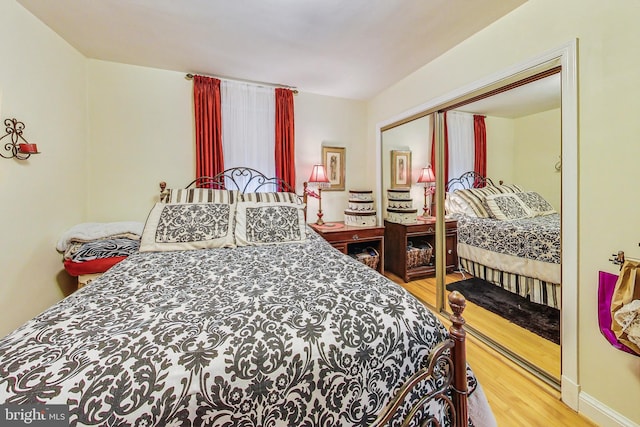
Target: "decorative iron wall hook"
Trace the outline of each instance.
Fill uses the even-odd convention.
[[[4,124],[6,134],[0,137],[0,141],[10,136],[10,141],[6,141],[4,145],[4,154],[0,150],[0,155],[4,158],[15,158],[19,160],[25,160],[29,158],[31,154],[38,154],[37,145],[29,143],[22,135],[25,124],[13,118],[14,119],[5,119]]]
[[[561,172],[562,168],[562,160],[560,155],[558,163],[557,161],[554,167],[556,171],[557,172]]]

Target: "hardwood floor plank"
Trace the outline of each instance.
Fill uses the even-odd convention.
[[[597,426],[589,420],[573,411],[560,400],[560,393],[522,368],[469,334],[467,334],[467,359],[484,390],[499,426],[509,427],[514,426],[532,427]],[[559,378],[560,374],[560,346],[555,344],[509,322],[467,301],[464,316],[467,322],[509,348],[515,348],[524,356]],[[402,286],[427,305],[433,307],[435,303],[435,278],[420,279],[408,283],[388,272],[384,275]],[[460,274],[447,275],[447,283],[463,279]],[[440,316],[444,323],[449,327],[449,322]]]
[[[468,301],[464,314],[467,324],[504,346],[509,350],[523,359],[529,361],[559,382],[561,365],[560,361],[561,347],[556,344],[512,323],[505,319]],[[406,283],[401,279],[391,273],[386,273],[387,277],[404,287],[415,296],[429,306],[435,306],[436,297],[435,292],[436,287],[435,278],[429,278],[416,280]],[[464,279],[460,273],[448,274],[446,284]]]

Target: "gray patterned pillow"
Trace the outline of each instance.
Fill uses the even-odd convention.
[[[287,243],[294,242],[302,242],[306,240],[306,226],[304,216],[304,205],[285,202],[239,202],[237,206],[236,218],[235,237],[237,245],[244,246]]]
[[[518,194],[518,196],[522,201],[532,212],[534,216],[540,216],[552,214],[556,213],[555,209],[553,208],[551,204],[542,197],[539,193],[532,191],[524,192]]]
[[[222,203],[156,203],[146,221],[140,243],[140,252],[185,250],[227,247],[235,247],[234,230],[235,205]]]
[[[506,193],[504,194],[487,195],[485,199],[485,205],[490,216],[493,218],[501,220],[513,220],[517,219],[530,218],[534,216],[532,211],[524,203],[519,197],[519,193]]]

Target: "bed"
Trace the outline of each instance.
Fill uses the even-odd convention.
[[[560,216],[542,196],[532,191],[526,191],[517,185],[494,184],[491,180],[472,172],[468,172],[447,182],[445,206],[447,214],[456,217],[458,221],[458,256],[462,270],[528,299],[533,302],[556,308],[561,307],[561,259]]]
[[[401,425],[406,416],[408,425],[417,425],[419,419],[430,419],[443,425],[496,425],[486,399],[464,357],[464,298],[457,292],[450,297],[452,327],[448,332],[434,314],[399,286],[367,266],[337,251],[304,222],[304,204],[284,185],[247,168],[236,168],[197,183],[201,187],[176,190],[162,186],[161,201],[152,208],[140,240],[140,249],[73,294],[0,340],[0,404],[67,404],[70,425],[293,426]],[[246,181],[260,180],[256,190],[272,184],[277,191],[243,193]],[[241,189],[229,190],[236,174],[244,175]]]

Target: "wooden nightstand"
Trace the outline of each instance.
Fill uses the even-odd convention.
[[[421,221],[411,224],[402,224],[385,221],[385,249],[387,270],[392,272],[407,282],[418,278],[435,276],[435,218],[427,221]],[[446,244],[446,269],[449,274],[457,268],[458,261],[457,250],[457,219],[447,219],[445,224]],[[408,259],[407,252],[408,246],[417,247],[426,243],[430,244],[433,249],[431,260],[428,264],[408,267]]]
[[[333,246],[345,254],[359,253],[368,247],[373,247],[379,254],[379,261],[376,270],[382,274],[384,271],[384,242],[385,230],[384,226],[366,227],[347,226],[342,222],[334,222],[332,223],[327,223],[323,226],[319,226],[315,224],[309,224],[312,228]]]

